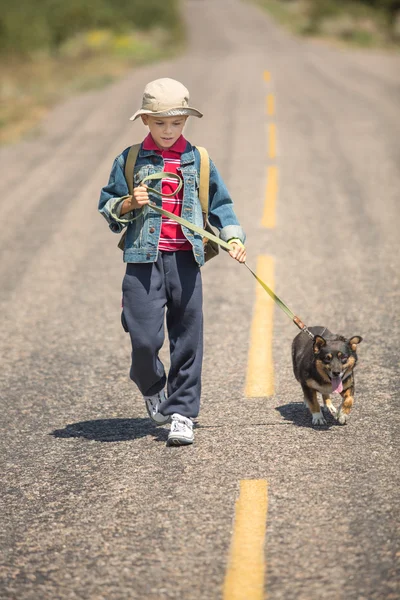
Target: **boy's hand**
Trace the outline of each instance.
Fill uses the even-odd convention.
[[[149,203],[149,198],[147,190],[147,186],[141,185],[135,187],[133,191],[133,195],[125,199],[122,205],[120,214],[122,215],[133,210],[141,208],[145,205]]]
[[[147,186],[143,185],[138,185],[140,186],[135,187],[133,191],[133,196],[131,202],[135,207],[136,208],[140,208],[145,205],[149,203],[149,198],[147,190]]]
[[[236,259],[238,262],[243,263],[246,261],[246,251],[245,246],[239,241],[241,240],[233,240],[228,242],[232,246],[232,250],[228,251],[231,257]]]

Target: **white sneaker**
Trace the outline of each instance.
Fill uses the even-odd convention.
[[[193,424],[190,419],[176,413],[174,413],[171,418],[171,427],[167,443],[169,445],[175,445],[175,446],[192,444],[194,440],[193,428]]]
[[[159,393],[152,396],[143,396],[148,414],[151,419],[158,425],[163,425],[169,423],[171,419],[170,415],[163,416],[159,411],[160,404],[166,399],[164,390],[161,390]]]

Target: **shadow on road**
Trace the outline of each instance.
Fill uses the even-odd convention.
[[[118,418],[116,419],[103,419],[80,422],[69,424],[63,429],[54,430],[51,434],[56,438],[84,438],[101,442],[108,442],[129,441],[145,437],[150,435],[154,437],[156,441],[166,442],[168,435],[168,429],[155,427],[147,418],[140,418],[126,419]]]
[[[327,410],[322,410],[328,425],[313,427],[312,425],[310,413],[303,403],[289,403],[289,404],[278,406],[275,408],[282,416],[286,421],[291,421],[295,426],[312,428],[318,430],[327,430],[336,425],[337,423]]]

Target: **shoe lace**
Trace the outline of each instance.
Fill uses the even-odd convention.
[[[187,421],[182,418],[177,417],[173,416],[172,419],[172,424],[171,429],[174,431],[183,432],[187,429],[191,429],[190,425],[187,422]]]

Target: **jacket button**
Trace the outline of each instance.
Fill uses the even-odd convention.
[[[154,233],[155,229],[156,228],[152,227],[149,229],[150,233]]]

